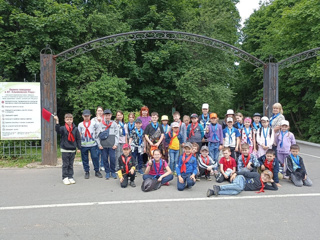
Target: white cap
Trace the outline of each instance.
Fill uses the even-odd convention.
[[[289,123],[290,122],[286,120],[282,120],[281,122],[281,126],[284,125],[290,126]]]
[[[173,122],[171,125],[172,128],[177,127],[179,127],[179,123],[177,122]]]
[[[228,109],[226,115],[234,115],[234,111],[232,109]]]
[[[209,104],[205,103],[202,105],[202,109],[209,109]]]
[[[227,118],[227,122],[233,122],[233,118],[229,117]]]
[[[269,121],[268,117],[267,116],[263,116],[261,119],[261,121]]]

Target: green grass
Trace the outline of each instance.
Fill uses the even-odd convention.
[[[41,157],[36,158],[36,157],[24,157],[19,158],[10,158],[0,159],[0,168],[12,167],[16,167],[20,168],[24,167],[30,163],[37,162],[41,162]]]

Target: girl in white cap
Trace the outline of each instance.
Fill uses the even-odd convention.
[[[272,149],[272,147],[274,143],[274,133],[273,129],[269,126],[269,121],[268,117],[264,116],[261,118],[261,122],[262,126],[257,132],[257,137],[258,153],[257,151],[258,158],[266,154],[266,153],[268,149]]]
[[[223,123],[222,125],[222,129],[224,129],[228,126],[227,123],[227,118],[233,118],[233,122],[237,122],[236,121],[234,114],[234,111],[232,109],[228,109],[226,115],[225,113],[225,118]]]

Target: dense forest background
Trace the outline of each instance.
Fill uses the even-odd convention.
[[[72,1],[35,0],[0,0],[0,81],[40,81],[39,51],[49,44],[55,54],[82,43],[98,38],[118,33],[142,30],[174,30],[194,33],[220,40],[243,49],[266,62],[271,61],[276,62],[303,51],[320,46],[320,5],[318,0],[276,0],[263,3],[260,9],[254,12],[241,30],[239,13],[236,7],[238,0],[79,0]],[[71,111],[79,119],[82,109],[89,108],[93,112],[98,105],[114,110],[135,111],[145,104],[153,111],[171,115],[172,107],[184,114],[195,112],[200,113],[202,103],[207,102],[210,106],[210,110],[216,112],[222,118],[227,109],[231,108],[250,116],[255,112],[262,112],[263,74],[262,69],[256,68],[221,50],[184,42],[161,40],[144,40],[141,41],[121,43],[92,51],[60,64],[57,69],[57,83],[58,115]],[[294,65],[279,72],[279,99],[284,108],[284,115],[290,121],[292,130],[298,138],[320,143],[320,58],[314,58]]]

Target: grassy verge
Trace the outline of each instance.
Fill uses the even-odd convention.
[[[26,166],[27,165],[31,163],[37,162],[41,162],[41,158],[34,158],[27,157],[23,158],[10,158],[0,159],[0,168],[11,167],[17,167],[21,168]]]

